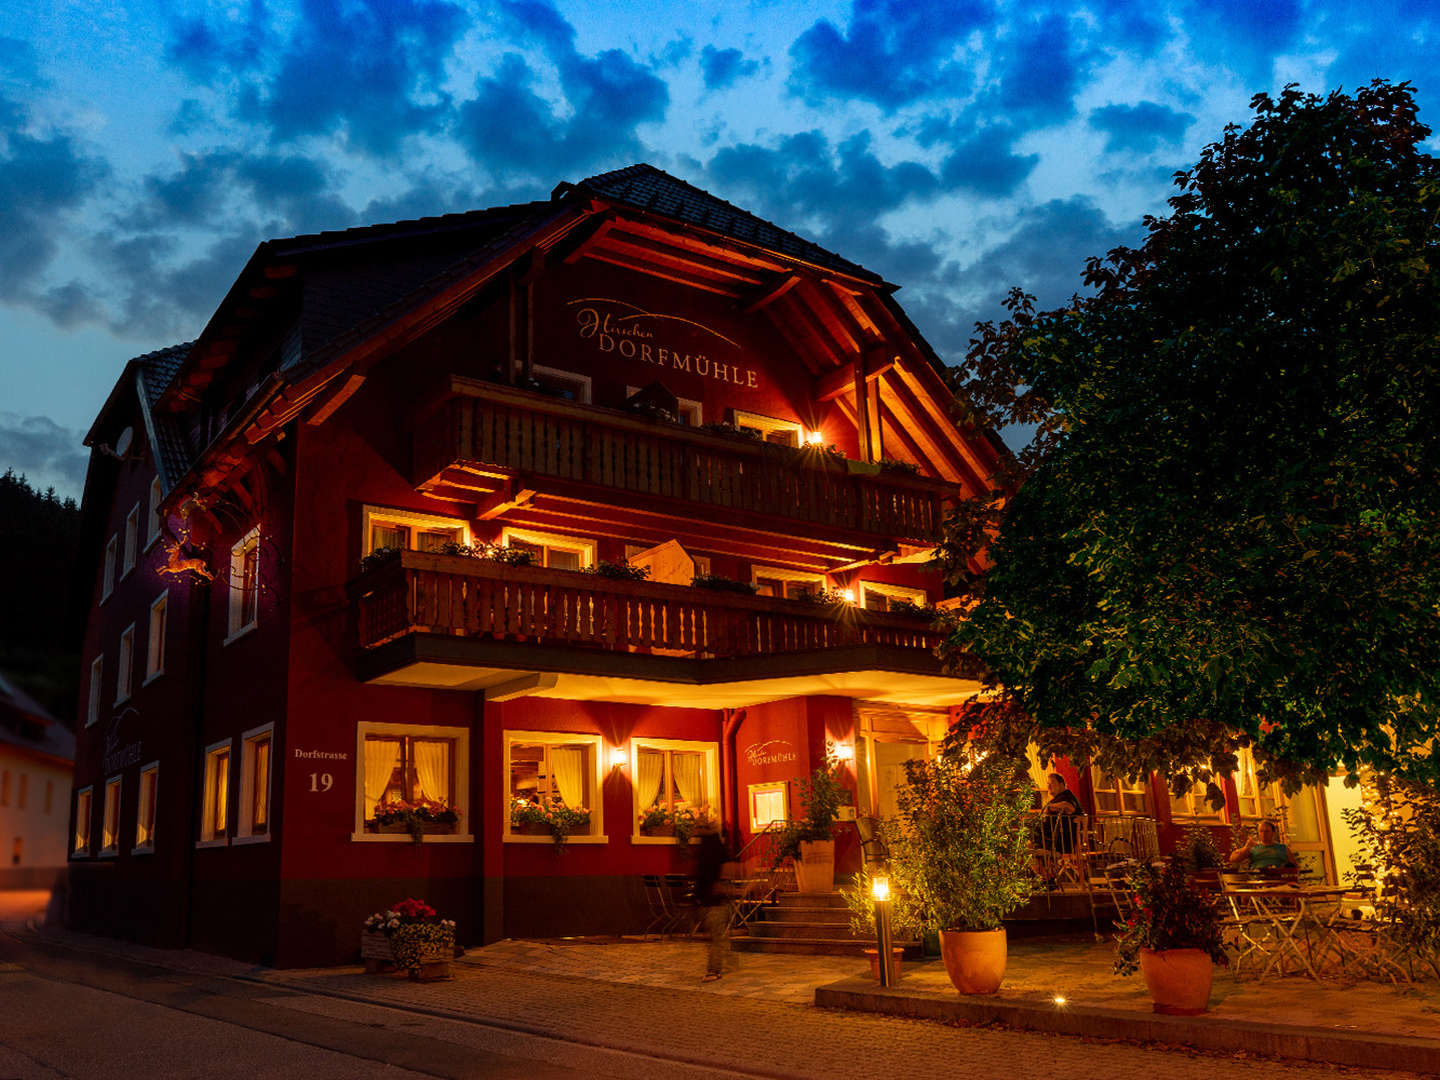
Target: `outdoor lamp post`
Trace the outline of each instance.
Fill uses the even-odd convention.
[[[890,883],[888,877],[876,875],[872,879],[872,899],[874,905],[878,955],[878,966],[882,987],[889,988],[892,984],[892,938],[890,920]]]

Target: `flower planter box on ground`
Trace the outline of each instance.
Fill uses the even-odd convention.
[[[390,938],[382,933],[361,932],[360,952],[366,973],[371,974],[391,972],[395,970],[396,964]]]

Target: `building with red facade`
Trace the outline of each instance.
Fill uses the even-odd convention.
[[[983,488],[1001,451],[989,434],[955,426],[941,364],[876,274],[644,164],[558,187],[549,201],[262,243],[197,340],[131,360],[87,437],[93,454],[85,494],[85,555],[94,569],[72,807],[68,921],[79,928],[291,966],[350,958],[365,915],[407,895],[422,896],[457,922],[460,940],[632,930],[645,924],[640,875],[685,869],[685,849],[656,824],[690,812],[719,817],[743,839],[789,811],[794,782],[835,752],[861,811],[891,812],[904,760],[931,753],[976,682],[941,672],[926,607],[943,598],[940,577],[927,563],[948,503]],[[1139,812],[1145,794],[1076,774],[1073,784],[1090,807]],[[575,826],[562,850],[532,820],[562,807]],[[839,869],[859,865],[853,830],[841,826]],[[624,563],[649,569],[644,581],[615,568]]]

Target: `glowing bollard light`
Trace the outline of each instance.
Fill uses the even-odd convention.
[[[890,883],[888,877],[875,875],[872,879],[872,900],[874,905],[878,955],[878,965],[882,987],[889,988],[893,985],[892,968],[892,937],[890,921]]]

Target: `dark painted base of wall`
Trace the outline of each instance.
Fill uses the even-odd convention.
[[[643,931],[651,918],[639,875],[536,877],[509,877],[504,880],[504,937],[553,937],[637,933]]]
[[[54,889],[66,872],[65,866],[51,867],[32,866],[34,867],[11,867],[0,869],[0,890],[8,891],[23,890]]]

